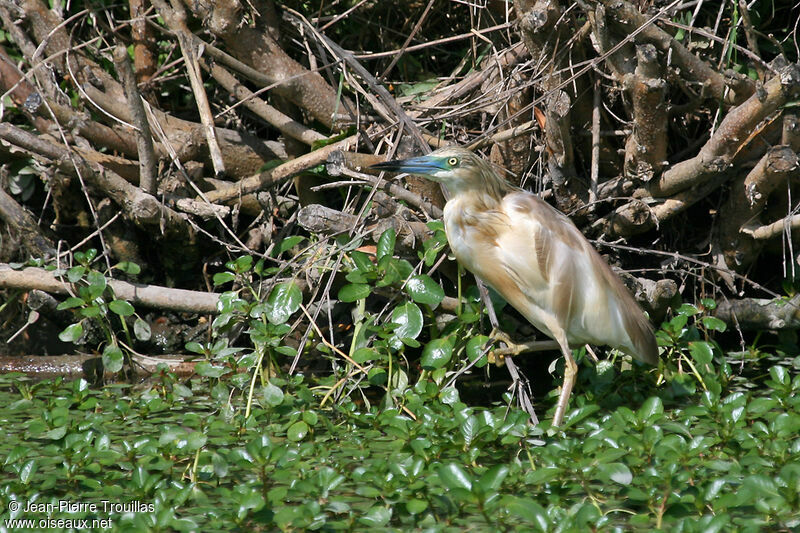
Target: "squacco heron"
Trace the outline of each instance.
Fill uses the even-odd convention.
[[[564,378],[553,421],[555,427],[562,423],[577,373],[577,367],[570,348],[587,344],[611,346],[652,365],[658,364],[658,349],[651,325],[631,295],[607,264],[568,218],[535,195],[511,185],[496,172],[492,165],[463,147],[445,147],[426,156],[375,164],[374,169],[415,174],[443,184],[451,195],[443,210],[445,231],[451,249],[459,263],[490,286],[537,328],[557,342],[565,359]]]

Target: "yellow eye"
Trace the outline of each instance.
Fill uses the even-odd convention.
[[[454,167],[458,165],[459,161],[459,159],[455,157],[452,157],[448,159],[448,165],[452,167]]]

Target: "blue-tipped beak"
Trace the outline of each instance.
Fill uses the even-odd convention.
[[[388,161],[371,165],[372,169],[394,172],[401,172],[422,175],[429,175],[437,171],[446,170],[446,166],[445,160],[439,158],[428,156],[423,156],[402,160]]]

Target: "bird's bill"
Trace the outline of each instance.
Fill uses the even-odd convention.
[[[428,176],[438,171],[446,170],[446,160],[428,156],[422,156],[403,160],[388,161],[371,165],[372,169],[394,172],[400,172]]]

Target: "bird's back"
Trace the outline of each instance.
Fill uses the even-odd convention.
[[[619,348],[645,362],[658,364],[658,351],[652,329],[638,305],[613,271],[568,218],[534,195],[523,191],[515,191],[505,195],[500,203],[489,209],[467,197],[451,199],[445,209],[445,224],[451,246],[458,260],[492,287],[539,329],[553,338],[552,330],[557,326],[564,330],[570,345],[595,344]]]

